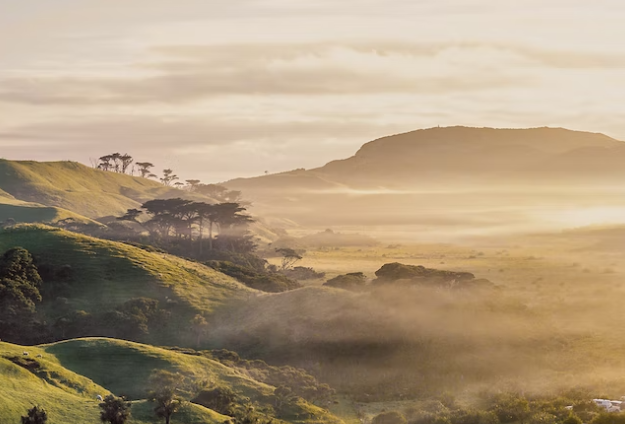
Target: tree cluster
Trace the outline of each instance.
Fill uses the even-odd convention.
[[[251,217],[243,212],[247,210],[238,203],[224,203],[212,204],[177,198],[172,199],[158,199],[149,201],[143,204],[140,209],[131,209],[117,220],[133,222],[139,224],[149,232],[152,238],[169,241],[178,240],[197,241],[200,256],[204,247],[204,236],[207,229],[208,232],[208,249],[219,248],[226,250],[247,252],[252,251],[255,247],[247,233],[247,225],[253,221]],[[215,246],[214,230],[219,232],[219,246]],[[145,221],[140,220],[145,214],[149,218]]]
[[[34,263],[32,255],[26,250],[22,248],[13,248],[3,254],[0,258],[0,338],[10,341],[29,342],[36,332],[39,324],[36,319],[36,304],[42,301],[40,290],[43,282]]]

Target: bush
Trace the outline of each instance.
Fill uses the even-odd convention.
[[[340,275],[327,281],[324,285],[325,286],[333,287],[348,290],[357,290],[361,289],[365,286],[366,282],[366,276],[361,272],[356,272],[354,273],[349,273],[344,275]]]
[[[372,419],[372,424],[407,424],[406,418],[400,413],[396,411],[390,411],[386,412],[382,412]]]

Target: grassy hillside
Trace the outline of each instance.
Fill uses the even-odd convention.
[[[97,239],[45,226],[24,225],[0,231],[0,252],[17,246],[25,248],[33,254],[39,265],[58,269],[68,265],[72,276],[65,282],[44,283],[44,302],[37,307],[49,323],[54,323],[58,318],[69,316],[75,311],[84,311],[93,315],[114,309],[131,299],[143,297],[158,300],[161,306],[170,309],[172,317],[167,321],[167,328],[162,329],[163,334],[153,334],[145,341],[158,342],[167,336],[181,337],[189,332],[189,320],[197,313],[209,314],[224,304],[246,298],[256,292],[233,279],[210,268],[169,255],[145,250],[125,244]]]
[[[211,386],[227,386],[237,393],[266,406],[271,403],[274,387],[260,383],[229,367],[204,357],[188,355],[146,345],[111,339],[90,338],[73,340],[37,347],[24,347],[0,342],[0,395],[3,400],[0,404],[0,422],[18,422],[20,415],[37,403],[49,411],[51,424],[78,424],[97,421],[98,403],[94,398],[99,394],[104,396],[110,393],[127,395],[133,402],[131,424],[144,424],[160,422],[153,414],[153,405],[145,401],[149,376],[155,369],[165,369],[181,373],[192,381],[202,381]],[[184,410],[174,416],[172,422],[189,424],[222,423],[229,418],[199,405],[189,404]],[[285,417],[288,422],[306,423],[310,422],[341,423],[336,417],[313,405],[299,401],[293,417]],[[38,367],[30,371],[10,360],[17,361],[36,361]],[[22,355],[23,350],[29,352],[28,358]]]
[[[97,170],[75,162],[54,162],[14,161],[0,160],[0,190],[19,200],[49,206],[59,207],[90,218],[121,214],[129,208],[135,208],[142,202],[156,198],[179,196],[179,191],[162,185],[152,180]]]
[[[4,343],[0,343],[0,416],[1,423],[17,423],[21,415],[34,405],[39,405],[47,410],[49,417],[48,424],[73,424],[94,423],[99,421],[99,411],[97,395],[106,396],[110,391],[86,377],[75,373],[63,366],[57,357],[50,353],[54,346],[25,347]],[[190,404],[176,415],[173,421],[191,424],[221,423],[229,418],[198,405]],[[128,424],[152,424],[161,423],[161,419],[156,418],[153,411],[154,405],[140,399],[132,404],[132,417]],[[37,363],[37,369],[31,371],[14,363],[11,359],[24,361],[24,357]],[[23,356],[22,351],[30,352],[28,357]]]

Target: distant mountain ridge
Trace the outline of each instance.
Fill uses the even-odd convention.
[[[365,144],[350,158],[330,162],[324,166],[306,171],[300,170],[248,179],[238,179],[227,182],[228,186],[243,190],[299,187],[314,190],[330,190],[334,187],[347,186],[356,188],[379,187],[396,187],[416,184],[437,184],[449,180],[480,180],[484,178],[521,178],[547,174],[592,171],[593,175],[625,172],[618,162],[625,159],[625,143],[602,134],[568,130],[560,128],[505,129],[458,127],[437,127],[384,137]]]
[[[565,197],[567,206],[604,205],[599,197],[589,198],[578,189],[583,188],[586,193],[614,190],[625,178],[625,143],[602,134],[555,128],[509,129],[449,127],[424,129],[381,138],[365,144],[350,158],[330,162],[318,168],[229,181],[224,184],[230,188],[243,191],[263,216],[288,218],[302,225],[313,225],[320,229],[335,225],[345,229],[356,225],[355,231],[362,231],[358,226],[398,225],[419,227],[419,233],[435,227],[453,229],[470,218],[474,221],[464,230],[474,231],[487,221],[496,228],[507,228],[505,219],[496,224],[497,210],[504,207],[516,209],[519,223],[545,211],[563,209]]]

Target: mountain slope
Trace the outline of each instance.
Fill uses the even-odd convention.
[[[321,229],[333,226],[344,230],[354,227],[355,232],[387,225],[382,233],[399,231],[387,226],[402,226],[401,233],[407,233],[409,227],[417,234],[429,233],[439,241],[457,238],[455,234],[511,231],[511,223],[519,225],[513,231],[527,231],[527,226],[542,225],[542,217],[557,213],[554,209],[585,207],[605,205],[606,198],[578,191],[584,186],[588,193],[613,189],[611,202],[618,198],[614,190],[625,177],[625,143],[600,134],[555,128],[509,129],[452,127],[426,129],[382,138],[366,144],[352,157],[331,162],[319,168],[224,182],[230,188],[244,191],[262,215],[268,217],[278,216]],[[502,214],[502,208],[511,215]]]
[[[397,187],[416,184],[422,185],[447,183],[451,177],[456,182],[499,177],[513,171],[533,170],[537,174],[536,162],[548,162],[551,157],[558,157],[560,161],[544,171],[559,167],[570,172],[572,167],[578,172],[583,170],[584,163],[579,163],[580,155],[571,152],[584,152],[582,156],[597,155],[603,158],[616,155],[618,159],[610,159],[608,169],[604,168],[604,175],[617,169],[616,162],[625,158],[624,143],[601,134],[575,131],[558,128],[507,129],[455,127],[425,129],[377,139],[362,146],[354,156],[346,159],[333,161],[322,167],[306,171],[302,170],[248,179],[238,179],[227,182],[228,186],[251,193],[255,190],[306,189],[311,191],[328,190],[344,185],[360,188]],[[577,163],[567,161],[568,156]]]

